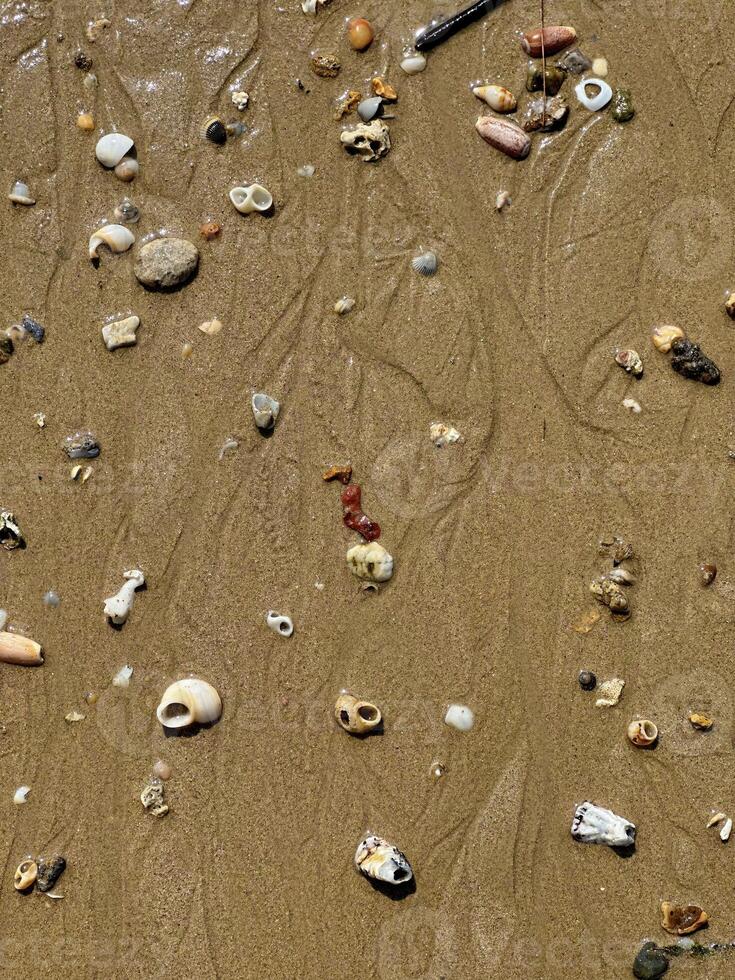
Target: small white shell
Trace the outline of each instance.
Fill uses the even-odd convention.
[[[375,541],[369,543],[356,544],[349,549],[346,556],[347,563],[356,577],[376,582],[388,581],[393,575],[393,558],[382,545]]]
[[[273,429],[279,414],[280,408],[279,402],[264,393],[254,393],[251,400],[251,405],[256,425],[261,431],[267,432]]]
[[[640,403],[635,399],[631,397],[625,397],[622,402],[623,407],[631,411],[635,414],[640,414],[642,410]]]
[[[447,445],[463,441],[461,433],[455,428],[443,422],[438,421],[430,423],[430,439],[437,448],[441,448]]]
[[[128,227],[118,224],[108,224],[97,230],[89,239],[89,258],[93,260],[97,259],[99,249],[103,244],[108,246],[113,253],[120,253],[128,250],[135,243],[135,237]]]
[[[115,167],[121,161],[134,145],[134,141],[126,135],[119,133],[110,133],[101,137],[98,141],[95,148],[95,154],[98,161],[106,168],[111,169]]]
[[[334,308],[335,313],[342,315],[349,313],[355,307],[355,299],[346,295],[336,301]]]
[[[14,792],[13,802],[17,805],[27,802],[27,797],[31,790],[30,786],[21,786]]]
[[[457,704],[450,704],[446,712],[444,719],[445,724],[460,731],[470,731],[474,724],[474,714],[471,708],[465,705]]]
[[[123,576],[126,580],[116,594],[106,599],[104,603],[104,613],[110,622],[116,625],[122,625],[127,619],[134,602],[135,591],[146,583],[141,569],[134,569],[124,572]]]
[[[166,689],[157,710],[157,718],[165,728],[176,729],[184,728],[192,724],[208,724],[216,722],[221,717],[222,707],[220,696],[213,686],[205,681],[193,677],[183,679],[172,684]]]
[[[129,687],[130,679],[133,673],[133,668],[129,665],[125,664],[115,675],[112,680],[112,685],[119,688],[125,689]]]
[[[357,869],[367,876],[391,884],[404,884],[412,880],[413,874],[410,864],[403,853],[384,839],[376,835],[368,834],[357,846],[354,860]]]
[[[368,122],[375,117],[379,110],[382,103],[382,98],[378,96],[374,96],[363,100],[358,104],[357,109],[358,115],[362,118],[364,122]]]
[[[137,160],[131,157],[124,157],[114,168],[115,175],[121,182],[129,182],[133,180],[138,176],[140,168]]]
[[[288,616],[282,615],[271,610],[267,612],[266,621],[269,628],[274,632],[285,637],[290,637],[294,629],[292,620]]]
[[[21,181],[15,181],[7,199],[14,203],[29,206],[35,205],[36,200],[31,197],[28,185]]]
[[[609,103],[612,98],[612,90],[610,86],[600,78],[592,77],[581,80],[575,87],[575,93],[581,104],[590,111],[598,111],[604,108]],[[587,95],[586,88],[588,84],[599,89],[598,93],[591,97]]]
[[[403,54],[403,58],[400,63],[401,69],[407,74],[415,74],[423,71],[426,67],[426,59],[424,55],[409,48],[404,50]]]
[[[314,174],[316,169],[314,165],[310,164],[302,164],[297,169],[297,175],[301,177],[312,177]]]
[[[273,206],[273,198],[269,191],[260,184],[252,184],[233,188],[229,193],[230,200],[236,209],[241,213],[250,213],[256,211],[262,213],[267,211]]]
[[[430,276],[434,275],[437,269],[438,263],[437,257],[435,253],[431,251],[425,251],[412,259],[411,265],[413,270],[424,276]]]
[[[732,830],[733,822],[731,818],[728,818],[723,826],[720,831],[720,838],[723,843],[727,842],[730,836]]]

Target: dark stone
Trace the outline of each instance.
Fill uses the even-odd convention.
[[[547,66],[545,71],[546,91],[546,96],[553,96],[557,94],[565,81],[566,75],[562,69],[551,66]],[[530,92],[543,91],[544,87],[544,71],[540,63],[531,62],[527,71],[526,89]]]
[[[89,71],[91,68],[93,63],[92,58],[88,56],[85,52],[80,49],[74,54],[74,63],[77,68],[83,71]]]
[[[11,339],[8,337],[0,337],[0,364],[5,364],[9,360],[14,348]]]
[[[686,339],[678,339],[672,344],[671,351],[672,355],[671,366],[676,372],[689,379],[696,380],[708,385],[717,385],[720,381],[720,372],[714,362],[704,355],[700,346]]]
[[[652,942],[646,942],[636,956],[633,966],[633,975],[640,980],[655,980],[665,974],[669,965],[666,954]]]
[[[591,691],[595,689],[597,681],[596,676],[593,672],[587,670],[583,670],[579,672],[578,681],[581,688],[586,691]]]
[[[66,865],[65,859],[59,855],[52,855],[49,859],[39,858],[38,863],[38,873],[36,881],[38,890],[42,892],[48,892],[55,884],[65,869]]]

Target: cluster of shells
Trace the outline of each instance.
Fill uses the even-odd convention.
[[[595,578],[588,588],[598,601],[609,608],[613,619],[626,620],[631,614],[628,590],[637,581],[634,573],[626,566],[634,557],[633,546],[616,537],[611,540],[601,542],[601,551],[610,558],[612,567]]]

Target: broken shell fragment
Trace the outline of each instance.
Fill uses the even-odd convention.
[[[482,116],[477,119],[475,127],[478,133],[487,143],[514,159],[524,159],[529,153],[531,146],[530,136],[519,126],[510,120],[486,116]]]
[[[211,320],[203,322],[198,325],[198,329],[203,333],[209,336],[215,336],[222,330],[222,323],[219,319],[215,318]]]
[[[7,510],[0,510],[0,546],[9,551],[18,548],[24,544],[24,540],[23,535],[13,513]]]
[[[604,577],[612,581],[629,586],[635,584],[636,578],[629,570],[621,567],[616,567],[606,573]]]
[[[229,192],[229,197],[236,210],[244,214],[255,212],[263,213],[268,211],[273,206],[273,198],[269,191],[258,183],[249,185],[236,187]]]
[[[95,458],[99,456],[100,452],[100,447],[95,437],[88,431],[79,431],[64,438],[63,448],[69,459],[90,458]]]
[[[375,119],[368,124],[360,124],[352,128],[346,129],[340,134],[340,140],[346,152],[352,155],[358,156],[365,162],[377,161],[389,152],[391,145],[389,130],[386,124],[380,119]]]
[[[525,132],[529,133],[538,131],[549,132],[562,128],[566,122],[569,111],[569,107],[562,95],[544,99],[543,96],[529,101],[522,125]]]
[[[658,737],[658,730],[656,725],[650,720],[635,720],[628,725],[627,732],[628,738],[632,744],[638,747],[647,748],[653,746]]]
[[[66,861],[61,855],[53,855],[47,859],[41,856],[37,861],[38,869],[36,883],[37,887],[40,892],[48,892],[56,883],[66,867]]]
[[[574,28],[570,26],[552,25],[525,33],[521,39],[522,48],[529,55],[535,58],[552,55],[562,50],[574,42],[577,36]]]
[[[31,790],[29,786],[24,785],[17,788],[14,794],[13,799],[14,804],[19,805],[27,803],[27,798]]]
[[[457,429],[443,422],[436,421],[431,423],[429,429],[430,439],[437,448],[441,448],[447,445],[463,441],[463,438]]]
[[[464,732],[471,730],[474,724],[474,713],[471,708],[465,705],[455,703],[449,705],[444,717],[444,723],[449,726]]]
[[[624,590],[619,583],[603,576],[594,579],[590,586],[590,592],[603,604],[609,607],[612,613],[622,615],[629,613],[629,600]]]
[[[164,817],[169,811],[169,807],[164,801],[164,788],[160,778],[153,778],[145,787],[142,792],[140,798],[141,802],[146,810],[156,817]]]
[[[411,266],[413,270],[424,276],[432,276],[436,273],[438,265],[438,260],[436,255],[433,251],[427,250],[414,257],[411,262]]]
[[[16,181],[13,185],[7,199],[15,204],[27,206],[32,206],[36,204],[36,200],[31,195],[28,185],[21,181]]]
[[[136,590],[145,584],[145,579],[142,570],[135,569],[124,572],[123,576],[126,580],[116,594],[106,599],[104,603],[104,613],[112,625],[121,625],[125,623],[133,606]]]
[[[126,664],[122,667],[119,670],[112,679],[112,685],[121,689],[127,689],[130,684],[130,679],[134,672],[132,667]]]
[[[714,724],[714,720],[706,715],[698,713],[690,713],[688,716],[688,720],[693,727],[698,730],[705,731],[711,730]]]
[[[712,816],[706,824],[706,828],[709,829],[726,820],[728,816],[722,812],[718,812]]]
[[[348,90],[337,99],[334,118],[338,120],[344,116],[349,114],[356,109],[362,100],[361,93],[357,90]]]
[[[266,433],[273,430],[280,411],[280,406],[279,402],[264,393],[256,393],[252,395],[251,404],[253,414],[256,425],[260,431]]]
[[[322,473],[322,479],[326,482],[337,480],[344,485],[349,484],[352,473],[352,466],[348,464],[346,465],[334,465],[330,467]]]
[[[575,87],[575,93],[580,103],[591,112],[599,111],[605,108],[612,98],[613,93],[611,88],[602,78],[591,77],[582,80]],[[590,96],[587,92],[588,86],[598,90],[594,95]]]
[[[78,723],[84,720],[86,716],[83,714],[74,710],[66,714],[64,719],[67,723],[71,724]]]
[[[221,698],[215,688],[207,682],[194,677],[189,677],[173,683],[166,689],[157,710],[157,718],[165,728],[180,729],[195,724],[212,724],[220,718],[222,710]]]
[[[412,879],[413,873],[410,864],[403,853],[384,839],[376,835],[368,834],[358,845],[354,859],[357,869],[368,877],[391,884],[404,884]]]
[[[114,253],[121,253],[126,251],[135,243],[135,238],[130,229],[120,224],[110,224],[102,227],[93,233],[89,240],[89,258],[93,261],[99,258],[98,252],[101,246],[105,245]]]
[[[725,843],[728,841],[732,830],[733,822],[731,818],[727,818],[723,826],[720,831],[719,835],[722,842]]]
[[[343,693],[338,698],[335,705],[335,717],[340,726],[346,731],[352,734],[365,735],[374,730],[381,724],[382,718],[379,708],[370,702],[355,697],[348,693]]]
[[[350,312],[355,307],[355,300],[351,297],[345,295],[336,301],[334,307],[334,311],[339,315],[344,315]]]
[[[375,95],[380,96],[385,102],[396,102],[398,98],[396,89],[379,76],[371,78],[371,86]]]
[[[634,349],[618,349],[615,354],[615,362],[619,365],[628,373],[639,378],[643,374],[643,363],[639,354]]]
[[[292,620],[288,616],[279,614],[271,610],[266,614],[266,625],[274,632],[285,637],[290,637],[293,633],[294,629]]]
[[[217,222],[211,221],[213,222],[207,222],[201,225],[199,229],[200,234],[205,240],[210,241],[214,240],[221,232],[221,227]]]
[[[733,319],[735,319],[735,291],[728,291],[725,301],[724,307],[727,314]]]
[[[393,573],[393,559],[386,549],[376,541],[354,545],[347,552],[346,559],[352,573],[359,578],[375,582],[381,582],[389,580]]]
[[[225,145],[227,138],[227,130],[225,125],[221,119],[217,117],[210,117],[204,123],[202,129],[202,136],[208,140],[220,146]]]
[[[706,925],[709,917],[698,905],[678,906],[668,902],[662,902],[661,907],[663,929],[672,934],[681,936],[689,934]]]
[[[594,844],[603,844],[613,847],[631,847],[635,844],[636,826],[629,821],[617,815],[611,810],[598,806],[590,801],[586,801],[576,807],[573,818],[571,829],[572,837],[579,842]]]
[[[359,533],[366,541],[371,542],[380,537],[381,531],[380,525],[376,522],[371,520],[363,511],[361,505],[361,489],[359,485],[353,484],[345,487],[340,496],[340,500],[343,507],[343,521],[345,526]]]
[[[114,167],[114,175],[122,182],[130,182],[138,176],[140,168],[137,159],[130,157],[125,157]]]
[[[698,381],[707,385],[717,385],[720,380],[720,371],[713,361],[706,356],[697,344],[682,338],[674,341],[671,346],[672,357],[671,364],[674,371],[689,379]]]
[[[107,324],[102,328],[102,335],[106,348],[111,351],[121,347],[128,347],[136,344],[136,332],[140,324],[140,319],[135,315],[130,316]]]
[[[625,685],[625,681],[619,678],[612,678],[601,682],[598,689],[599,696],[596,701],[596,707],[613,707],[619,702],[623,689]]]
[[[25,891],[30,889],[36,881],[38,872],[38,867],[35,861],[31,859],[22,861],[16,870],[14,877],[14,886],[17,891]]]
[[[481,85],[472,88],[472,92],[476,97],[484,102],[497,112],[506,113],[514,111],[517,106],[517,100],[513,93],[508,89],[502,86],[495,84]]]
[[[42,665],[44,661],[41,645],[33,640],[18,633],[0,631],[0,662],[21,665]]]
[[[495,200],[495,209],[500,212],[503,208],[512,204],[512,199],[510,193],[506,190],[501,190],[497,192]]]
[[[132,148],[134,144],[134,140],[121,133],[110,133],[101,137],[98,141],[95,148],[95,154],[97,159],[102,165],[108,169],[114,169]]]

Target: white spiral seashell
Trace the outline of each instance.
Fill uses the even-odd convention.
[[[165,728],[180,729],[195,724],[208,724],[216,722],[221,717],[222,707],[220,696],[213,686],[207,682],[197,678],[192,677],[183,679],[172,684],[166,689],[157,710],[157,718]]]
[[[435,274],[438,266],[438,262],[436,254],[431,251],[426,251],[413,258],[411,263],[413,270],[424,276],[431,276]]]
[[[97,230],[89,239],[89,258],[93,260],[98,258],[98,250],[103,245],[107,245],[112,252],[119,253],[126,251],[135,243],[135,237],[128,227],[118,224],[108,224]]]
[[[293,633],[294,629],[292,620],[288,616],[282,615],[271,610],[267,612],[266,623],[271,630],[276,633],[285,637],[290,637]]]
[[[273,200],[272,196],[266,188],[258,184],[252,184],[233,188],[229,194],[230,199],[235,208],[241,213],[250,213],[255,211],[263,213],[272,208]]]
[[[106,168],[111,169],[115,167],[121,161],[134,145],[134,141],[126,135],[119,133],[110,133],[101,137],[98,141],[95,148],[95,154],[98,161]]]

